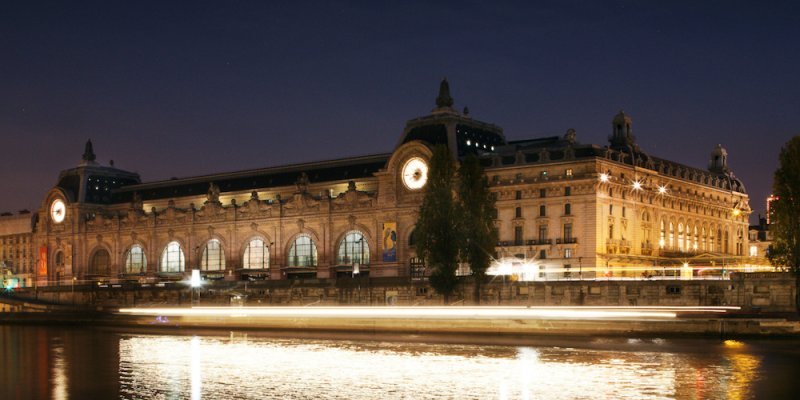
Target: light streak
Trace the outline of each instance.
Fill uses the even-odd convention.
[[[672,307],[666,306],[644,307],[595,307],[584,307],[309,307],[206,307],[184,308],[134,308],[120,309],[120,313],[138,315],[217,317],[310,318],[397,319],[411,318],[418,319],[501,319],[505,318],[522,319],[612,319],[643,318],[662,319],[676,318],[678,313],[722,313],[739,309],[739,307]]]

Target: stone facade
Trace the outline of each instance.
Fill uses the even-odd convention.
[[[501,128],[453,110],[449,90],[444,84],[432,114],[409,121],[393,153],[156,182],[141,183],[137,174],[97,165],[90,142],[78,167],[62,172],[58,184],[47,193],[37,214],[34,244],[43,256],[36,256],[41,283],[77,280],[147,279],[154,277],[178,279],[197,267],[210,279],[283,279],[295,277],[327,279],[359,273],[373,277],[402,277],[425,271],[415,253],[412,235],[425,189],[415,189],[409,179],[418,179],[424,171],[407,171],[409,159],[430,160],[432,144],[446,144],[457,159],[471,153],[478,153],[497,199],[498,259],[537,268],[534,279],[562,279],[606,277],[694,276],[765,267],[763,258],[748,258],[747,222],[750,210],[744,186],[729,169],[726,152],[720,145],[712,151],[708,169],[699,169],[651,156],[636,146],[630,117],[622,113],[613,118],[609,147],[579,143],[574,129],[561,136],[507,142]],[[58,200],[65,204],[64,217],[54,209]]]

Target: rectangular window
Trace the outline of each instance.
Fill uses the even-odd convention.
[[[539,216],[541,217],[545,217],[546,215],[546,206],[544,205],[540,205]]]
[[[571,187],[567,186],[568,187],[565,187],[564,191],[564,195],[566,196],[570,196],[571,194]]]
[[[547,238],[547,225],[540,225],[539,228],[539,242],[544,242]]]
[[[571,204],[568,203],[564,205],[564,214],[567,215],[571,215]]]
[[[545,198],[546,196],[546,189],[540,189],[539,193],[539,197],[541,198]]]
[[[573,249],[568,248],[564,250],[564,258],[568,259],[573,257]]]
[[[521,218],[522,216],[522,212],[521,207],[516,207],[515,212],[515,218]]]
[[[516,226],[514,230],[514,243],[517,247],[518,246],[523,244],[523,227],[519,226]]]
[[[546,251],[544,250],[540,250],[539,255],[539,259],[546,259]]]
[[[569,168],[567,170],[566,168],[565,175],[568,177],[572,177],[573,175],[573,169]]]
[[[515,196],[516,199],[518,200],[522,199],[522,192],[520,191],[516,191]]]
[[[572,237],[572,224],[570,223],[565,223],[563,229],[563,236],[564,240],[567,242],[571,241]]]

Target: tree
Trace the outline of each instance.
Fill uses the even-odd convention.
[[[495,198],[489,190],[488,180],[476,155],[472,154],[464,159],[459,169],[459,182],[458,187],[460,232],[461,260],[469,264],[475,281],[475,285],[473,294],[475,303],[480,304],[481,285],[485,282],[487,270],[493,258],[498,235],[493,219],[495,203]]]
[[[783,268],[793,273],[795,277],[797,287],[800,288],[800,136],[795,136],[784,145],[779,156],[779,168],[775,171],[773,185],[773,194],[778,198],[772,205],[771,210],[772,214],[770,228],[773,238],[773,243],[768,255],[770,260],[775,266]],[[800,295],[796,299],[797,310],[800,311]]]
[[[456,271],[459,246],[457,240],[459,232],[456,211],[456,205],[453,195],[454,162],[447,147],[443,145],[437,145],[434,149],[430,164],[427,188],[416,227],[415,236],[419,256],[424,259],[431,270],[430,282],[435,291],[443,295],[445,304],[449,304],[450,298],[457,285]]]

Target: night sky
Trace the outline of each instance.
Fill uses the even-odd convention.
[[[468,105],[474,118],[501,125],[510,140],[563,134],[568,128],[576,128],[580,142],[606,145],[613,117],[621,108],[633,118],[633,130],[642,149],[651,154],[706,169],[710,150],[719,142],[728,149],[730,166],[748,188],[754,213],[763,212],[780,146],[800,130],[800,2],[640,1],[518,3],[401,1],[388,5],[383,2],[171,2],[163,1],[39,2],[19,0],[0,3],[0,211],[38,208],[45,192],[55,184],[60,170],[78,165],[86,139],[92,138],[99,162],[138,172],[147,181],[392,151],[406,120],[426,114],[433,108],[440,78],[447,76],[458,109]]]

